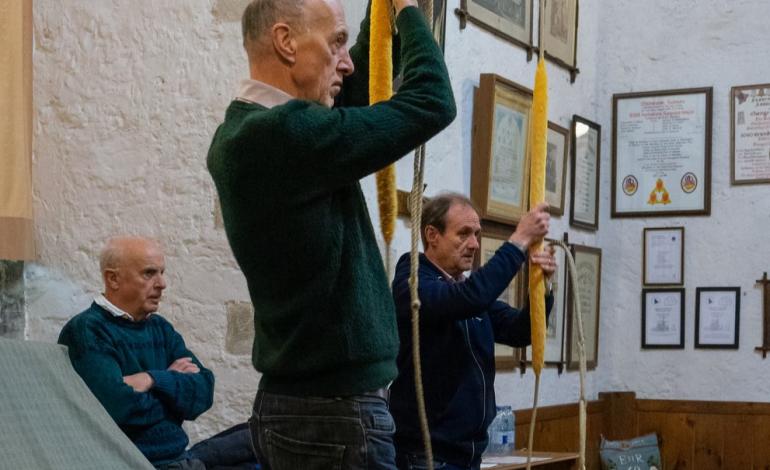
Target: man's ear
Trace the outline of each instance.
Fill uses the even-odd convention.
[[[118,290],[119,286],[119,275],[117,269],[105,269],[103,274],[105,286],[108,290]]]
[[[296,61],[296,52],[297,48],[296,39],[294,36],[294,32],[288,24],[284,23],[277,23],[272,26],[271,33],[272,43],[275,50],[282,59],[288,63],[293,65]]]
[[[439,230],[435,227],[431,225],[427,225],[425,228],[425,238],[427,245],[425,248],[426,250],[430,247],[435,246],[437,238],[440,234]]]

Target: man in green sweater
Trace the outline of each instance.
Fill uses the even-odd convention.
[[[394,38],[394,71],[402,61],[403,83],[392,99],[368,107],[369,23],[365,18],[355,46],[347,53],[348,30],[340,0],[253,0],[243,14],[244,45],[249,59],[250,79],[245,81],[213,138],[207,162],[218,191],[228,240],[246,280],[255,312],[255,335],[252,362],[262,376],[251,422],[253,442],[262,463],[275,470],[301,468],[394,468],[393,421],[388,411],[387,388],[397,374],[398,340],[393,302],[359,180],[392,163],[451,124],[456,112],[447,70],[440,51],[415,0],[393,0],[398,37]]]
[[[194,419],[212,406],[214,377],[187,348],[183,339],[168,321],[156,312],[166,285],[164,256],[158,242],[138,237],[122,237],[109,240],[100,257],[100,265],[105,286],[103,294],[98,296],[90,307],[68,321],[60,334],[58,343],[66,345],[74,368],[121,429],[156,467],[166,469],[201,469],[227,465],[228,469],[254,469],[256,461],[251,448],[248,429],[244,423],[197,444],[185,452],[189,440],[182,426],[182,421]]]

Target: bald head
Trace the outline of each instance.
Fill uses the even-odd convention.
[[[302,24],[304,0],[252,0],[244,11],[242,18],[243,45],[250,57],[261,48],[271,44],[271,29],[277,23],[285,23],[297,25]]]
[[[164,275],[165,269],[165,263],[161,245],[156,241],[145,237],[113,237],[107,242],[100,255],[100,264],[105,286],[104,296],[113,304],[130,315],[136,320],[142,320],[150,313],[157,311],[162,293],[166,286]]]

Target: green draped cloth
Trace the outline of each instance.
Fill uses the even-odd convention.
[[[56,344],[0,339],[0,469],[22,470],[27,469],[132,470],[153,468],[133,444],[117,426],[72,367],[65,347]]]

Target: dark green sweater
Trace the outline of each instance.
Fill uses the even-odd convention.
[[[255,337],[252,362],[263,375],[259,388],[276,393],[318,396],[352,395],[384,386],[396,377],[398,344],[393,302],[367,209],[358,180],[394,162],[447,126],[455,116],[455,104],[442,56],[418,8],[405,8],[398,17],[404,82],[393,99],[368,107],[368,20],[363,21],[360,35],[351,53],[357,71],[345,80],[340,106],[330,109],[313,102],[295,100],[271,109],[234,100],[215,135],[208,156],[208,167],[219,193],[227,237],[237,261],[246,278],[255,313]]]
[[[58,342],[67,346],[74,368],[117,424],[151,462],[158,464],[178,457],[185,449],[189,440],[181,425],[184,420],[192,420],[211,407],[213,400],[214,377],[186,347],[183,339],[163,317],[155,313],[143,321],[137,322],[115,317],[94,302],[91,307],[69,320],[60,334]],[[134,374],[147,371],[154,380],[154,385],[148,392],[138,393],[122,381],[124,376]],[[166,370],[174,361],[189,356],[200,369],[200,373],[182,373]]]

